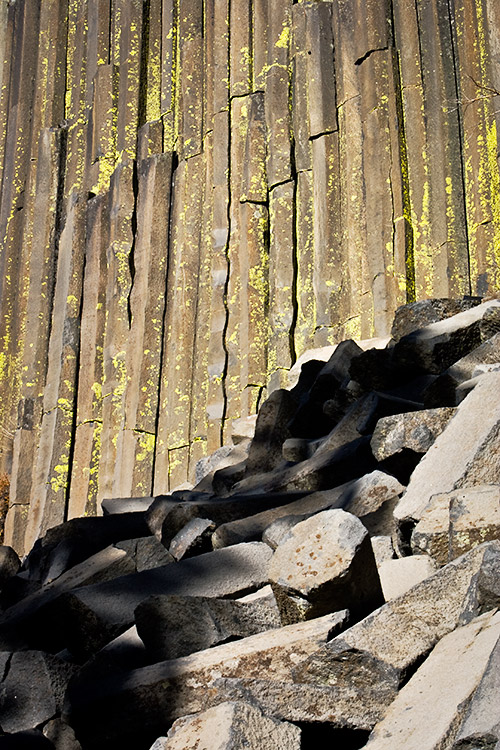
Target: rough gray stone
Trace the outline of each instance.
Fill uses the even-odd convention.
[[[211,536],[216,527],[215,523],[209,519],[201,518],[192,518],[174,537],[170,543],[169,552],[173,557],[177,561],[185,557],[189,557],[195,554],[209,551],[211,547]]]
[[[495,372],[484,375],[478,385],[459,406],[455,415],[446,428],[436,440],[413,473],[409,484],[395,511],[395,515],[398,520],[413,519],[418,521],[433,495],[480,484],[500,482],[500,463],[497,458],[500,447],[500,400],[498,396],[500,389],[500,373]]]
[[[358,618],[383,602],[374,556],[367,531],[358,519],[342,510],[336,509],[322,512],[311,518],[301,522],[294,527],[289,538],[275,551],[269,570],[269,577],[275,593],[283,622],[287,623],[305,618],[309,619],[328,612],[348,607],[352,617]]]
[[[398,598],[392,600],[346,631],[318,651],[294,671],[295,681],[335,685],[337,681],[339,650],[336,641],[342,641],[342,649],[365,654],[366,660],[374,658],[397,670],[400,679],[404,678],[407,670],[426,654],[443,636],[487,610],[497,607],[500,602],[500,588],[497,577],[500,571],[500,541],[483,544],[442,568]]]
[[[422,517],[412,533],[411,544],[414,553],[424,552],[432,556],[438,565],[443,565],[483,542],[500,538],[500,485],[482,485],[433,496],[422,513]]]
[[[153,656],[155,661],[173,659],[206,649],[230,639],[245,637],[271,629],[281,627],[279,613],[274,597],[267,603],[241,602],[214,598],[173,596],[154,596],[141,603],[135,610],[135,616],[138,632],[148,651]]]
[[[403,746],[407,750],[434,750],[441,747],[449,747],[470,698],[479,684],[487,669],[490,657],[500,637],[500,613],[489,612],[479,617],[468,624],[443,637],[420,668],[395,698],[386,715],[375,727],[366,746],[367,750],[387,750],[388,746],[397,747]]]
[[[13,654],[9,664],[7,674],[0,686],[0,712],[2,729],[6,732],[12,733],[30,729],[54,717],[57,711],[61,710],[67,684],[76,668],[51,655],[38,651],[22,651]]]
[[[500,741],[500,712],[498,698],[500,694],[500,638],[494,647],[480,683],[473,696],[457,734],[452,750],[472,750],[476,747],[485,750],[496,750]]]
[[[491,300],[448,318],[436,322],[412,332],[401,338],[394,348],[394,360],[396,365],[411,368],[418,367],[426,371],[439,374],[477,347],[484,340],[481,331],[481,321],[484,315],[493,308],[500,306],[500,300]]]
[[[221,645],[178,659],[155,664],[121,675],[119,680],[110,679],[89,683],[72,684],[63,718],[74,727],[83,744],[119,743],[125,737],[130,744],[143,738],[145,726],[152,738],[160,736],[165,724],[187,714],[200,711],[220,702],[219,694],[213,683],[220,677],[233,677],[243,673],[250,677],[259,677],[265,669],[268,678],[280,682],[290,680],[290,671],[296,663],[315,651],[343,626],[346,620],[347,611],[331,614],[315,620],[269,631],[234,642]]]
[[[174,722],[162,747],[166,750],[185,750],[195,747],[199,750],[236,750],[236,748],[248,748],[248,750],[261,750],[266,747],[282,750],[301,750],[301,731],[299,727],[267,717],[255,706],[241,702],[225,702],[200,713],[180,718]]]
[[[272,470],[282,459],[282,444],[290,435],[288,425],[297,407],[296,401],[288,390],[281,389],[273,392],[260,408],[257,418],[254,436],[250,445],[246,467],[247,474],[260,473]]]
[[[101,505],[104,515],[110,515],[126,513],[146,512],[153,502],[155,498],[153,497],[138,497],[136,498],[106,498],[102,500]]]
[[[424,410],[385,417],[378,421],[371,440],[371,448],[376,459],[382,461],[399,453],[404,449],[408,449],[418,453],[425,453],[446,427],[450,420],[454,416],[456,409],[452,407],[444,407],[435,409]]]
[[[46,724],[43,729],[43,733],[46,738],[51,741],[56,750],[81,750],[81,746],[75,736],[73,729],[68,725],[59,719],[53,719]]]
[[[433,299],[423,300],[398,307],[396,311],[391,331],[392,338],[396,341],[416,330],[427,326],[431,324],[452,316],[476,306],[479,303],[477,299],[470,300],[450,299]]]
[[[119,549],[123,549],[134,562],[137,572],[150,569],[173,562],[174,558],[154,536],[149,536],[117,543],[115,546]]]
[[[21,564],[17,553],[9,546],[2,545],[0,548],[0,588],[6,580],[18,572]]]

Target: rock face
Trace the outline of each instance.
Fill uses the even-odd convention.
[[[11,547],[0,548],[0,745],[65,750],[127,750],[268,747],[296,750],[326,744],[359,749],[458,750],[499,744],[498,688],[500,629],[500,485],[498,481],[500,381],[497,369],[474,371],[475,380],[457,406],[425,407],[425,392],[455,367],[449,356],[472,363],[494,349],[497,302],[474,306],[441,300],[424,308],[433,319],[426,328],[408,332],[412,319],[421,320],[422,309],[399,313],[399,342],[360,353],[351,341],[312,368],[310,359],[290,394],[283,389],[262,405],[245,461],[201,475],[199,486],[163,495],[106,500],[103,516],[75,518],[50,529],[21,561]],[[281,460],[283,446],[296,438],[308,446],[295,462]],[[317,437],[293,437],[305,429],[304,415],[310,407],[312,418],[327,409],[334,426],[320,418],[307,432]],[[476,349],[469,335],[471,328],[480,334]]]
[[[413,3],[397,0],[295,2],[285,0],[0,0],[0,172],[0,470],[11,478],[5,541],[22,556],[40,535],[69,518],[97,513],[102,499],[160,495],[195,480],[198,461],[230,441],[235,420],[242,436],[252,437],[242,426],[274,392],[287,385],[288,371],[312,348],[331,357],[335,345],[347,340],[295,414],[296,437],[315,437],[334,421],[351,394],[337,392],[357,347],[352,340],[388,337],[395,309],[407,301],[414,306],[399,314],[393,332],[402,361],[407,362],[404,339],[412,330],[471,313],[478,298],[498,292],[500,242],[498,75],[499,22],[496,0],[456,0]],[[278,427],[259,447],[253,446],[250,463],[264,459],[268,469],[279,460]],[[471,346],[499,331],[493,314],[465,335]],[[330,408],[322,409],[324,388],[329,389]]]

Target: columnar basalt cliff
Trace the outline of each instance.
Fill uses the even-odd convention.
[[[498,125],[500,121],[500,10],[497,0],[343,0],[308,2],[271,0],[0,0],[0,152],[2,187],[0,209],[0,409],[1,441],[0,469],[10,474],[11,488],[5,540],[21,553],[49,528],[71,517],[95,513],[103,497],[159,495],[192,477],[197,460],[227,441],[232,420],[255,412],[267,393],[282,384],[288,370],[308,347],[388,334],[394,311],[400,303],[431,297],[485,296],[500,287],[500,190]]]

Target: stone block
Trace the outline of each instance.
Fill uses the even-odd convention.
[[[299,727],[267,717],[257,708],[251,704],[240,702],[225,702],[200,713],[177,719],[170,730],[164,743],[155,750],[185,750],[190,747],[195,747],[200,750],[233,750],[237,747],[244,747],[250,750],[260,750],[266,745],[284,750],[301,750],[301,731]]]
[[[414,553],[424,552],[428,554],[441,566],[461,555],[480,543],[500,538],[500,485],[481,485],[462,490],[457,490],[433,496],[428,505],[423,511],[421,519],[412,533],[411,544]]]
[[[406,449],[421,454],[426,452],[446,427],[456,411],[454,407],[442,407],[442,408],[422,410],[380,418],[375,428],[371,441],[371,447],[375,457],[379,461],[383,461]]]
[[[498,399],[500,384],[500,373],[493,372],[484,375],[476,387],[459,406],[455,415],[446,428],[436,440],[413,473],[406,491],[395,510],[395,516],[399,522],[410,518],[418,521],[433,495],[489,482],[494,483],[500,481],[500,468],[497,458],[499,446],[500,403]],[[474,308],[472,312],[480,308]]]
[[[396,559],[387,559],[378,566],[378,570],[383,593],[386,601],[397,598],[405,593],[415,585],[432,575],[436,570],[436,566],[432,558],[427,555],[413,555],[413,556]]]
[[[303,619],[310,619],[332,611],[348,607],[352,618],[358,619],[382,603],[383,598],[374,557],[367,531],[359,520],[342,510],[336,509],[322,512],[312,518],[298,523],[293,529],[289,538],[276,549],[269,570],[269,577],[275,593],[283,622],[288,623]]]
[[[173,557],[177,561],[183,558],[210,551],[212,547],[211,540],[212,534],[216,527],[215,523],[209,519],[201,518],[193,518],[174,536],[170,543],[169,552]]]

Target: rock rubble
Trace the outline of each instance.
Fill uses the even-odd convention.
[[[202,464],[198,486],[158,497],[105,500],[102,517],[76,519],[49,530],[21,562],[10,548],[0,548],[0,746],[68,750],[268,750],[298,750],[322,743],[348,750],[459,750],[500,746],[500,703],[491,697],[498,689],[500,624],[500,373],[495,367],[499,302],[437,301],[406,306],[396,316],[393,339],[382,349],[363,350],[350,341],[338,346],[328,361],[306,368],[290,391],[278,390],[260,408],[250,446],[231,463],[232,446]],[[475,376],[464,398],[463,382]]]

